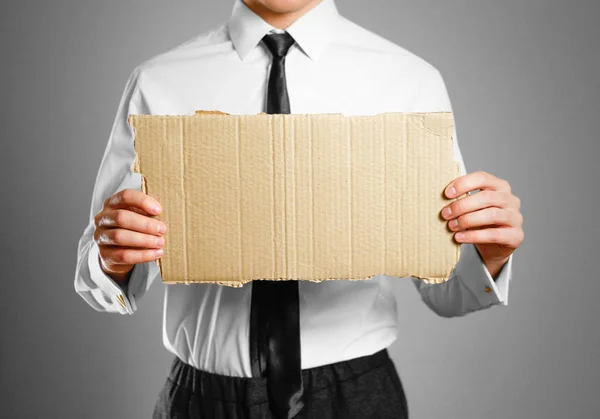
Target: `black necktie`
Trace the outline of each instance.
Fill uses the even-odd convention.
[[[301,365],[298,284],[296,280],[271,281],[267,280],[252,281],[252,291],[250,324],[250,353],[253,377],[267,377],[267,386],[270,408],[273,414],[279,419],[290,419],[297,415],[304,405]],[[290,108],[285,75],[285,57],[294,40],[288,32],[264,35],[262,41],[271,52],[272,60],[267,92],[267,114],[290,114]]]

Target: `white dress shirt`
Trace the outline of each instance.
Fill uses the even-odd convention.
[[[271,56],[260,41],[273,28],[240,1],[236,0],[229,21],[143,63],[133,70],[127,82],[98,172],[92,197],[90,220],[79,241],[75,283],[75,290],[97,311],[134,314],[148,288],[155,282],[162,282],[156,261],[135,265],[127,286],[121,287],[101,270],[97,243],[93,240],[94,216],[101,210],[105,198],[125,188],[141,189],[141,176],[131,171],[134,155],[132,130],[126,121],[129,114],[186,115],[198,110],[217,110],[234,114],[254,114],[264,111]],[[359,26],[340,15],[333,0],[324,0],[286,29],[296,41],[286,57],[286,77],[292,113],[337,113],[365,115],[387,112],[418,112],[451,111],[451,103],[443,80],[437,69],[413,53]],[[379,275],[360,281],[331,280],[319,283],[299,282],[302,369],[309,368],[371,354],[389,346],[397,338],[397,308],[390,282],[411,279],[426,305],[441,316],[459,316],[498,304],[506,305],[512,268],[512,255],[494,282],[473,244],[462,244],[460,260],[446,283],[430,284],[413,277],[402,279]],[[248,346],[251,283],[238,289],[211,284],[174,284],[165,286],[163,327],[163,342],[166,348],[188,364],[205,371],[232,376],[252,376]],[[466,171],[456,140],[455,153],[464,175]]]

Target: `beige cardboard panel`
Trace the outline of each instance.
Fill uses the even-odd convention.
[[[290,253],[295,250],[289,257],[292,262],[291,265],[293,269],[292,276],[300,278],[314,278],[314,266],[315,250],[312,245],[315,236],[314,209],[312,202],[313,197],[312,146],[310,125],[306,123],[292,123],[287,125],[293,136],[291,140],[293,147],[287,161],[294,165],[293,167],[288,166],[288,173],[292,173],[287,184],[289,189],[287,204],[292,210],[292,222],[288,223],[291,239],[295,240],[296,248],[290,249]],[[305,139],[302,143],[300,139]],[[297,177],[293,173],[298,173]]]
[[[445,186],[460,173],[453,151],[453,119],[451,113],[410,114],[390,113],[371,116],[346,116],[339,114],[293,115],[232,115],[211,111],[197,111],[196,115],[184,116],[130,115],[129,122],[135,130],[135,160],[132,170],[143,174],[143,189],[161,202],[164,211],[157,217],[168,225],[164,256],[158,261],[163,281],[169,283],[209,282],[235,286],[257,279],[295,279],[317,281],[329,279],[364,279],[380,273],[400,277],[411,275],[436,282],[445,281],[458,260],[460,248],[438,213],[448,201],[442,195]]]
[[[241,239],[240,248],[244,251],[243,258],[240,253],[243,278],[256,278],[267,275],[272,275],[276,268],[275,263],[282,251],[278,248],[281,238],[280,230],[281,216],[278,217],[280,204],[276,207],[277,203],[273,199],[277,185],[273,164],[274,152],[277,147],[276,132],[269,119],[261,115],[251,119],[238,120],[239,149],[238,153],[241,199],[237,209],[241,215]]]

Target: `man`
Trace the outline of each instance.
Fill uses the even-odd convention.
[[[441,74],[423,59],[340,16],[334,0],[236,0],[230,19],[221,25],[139,65],[129,77],[99,170],[93,194],[90,221],[79,242],[75,289],[95,310],[133,314],[147,289],[160,277],[156,260],[161,256],[168,226],[153,217],[161,212],[160,202],[141,192],[141,178],[130,170],[133,159],[133,133],[126,120],[128,114],[190,114],[199,109],[215,109],[233,114],[280,113],[323,113],[374,114],[384,112],[428,112],[452,110]],[[165,288],[163,339],[165,347],[175,355],[172,370],[154,410],[154,418],[268,418],[275,417],[330,418],[407,418],[408,410],[401,382],[386,349],[396,338],[396,305],[387,276],[379,275],[364,281],[328,281],[320,283],[289,281],[286,289],[273,288],[270,280],[262,291],[255,282],[238,289],[209,284],[170,285]],[[411,278],[425,303],[440,316],[457,316],[501,304],[506,305],[513,253],[523,240],[519,198],[512,194],[509,183],[485,172],[467,173],[456,141],[455,150],[463,174],[449,185],[445,192],[448,199],[477,190],[482,190],[439,209],[462,246],[460,260],[446,284],[430,284]],[[260,302],[270,295],[282,295],[277,309]]]

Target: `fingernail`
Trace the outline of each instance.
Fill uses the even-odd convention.
[[[161,207],[159,205],[155,204],[153,204],[151,208],[152,211],[157,214],[161,211]]]
[[[159,256],[163,254],[164,252],[164,250],[162,249],[157,249],[155,252],[156,255]]]
[[[450,207],[445,207],[443,210],[443,215],[446,216],[446,217],[451,215],[451,211]]]
[[[454,220],[449,221],[449,226],[452,228],[456,227],[458,225],[458,221],[456,219],[452,219]]]
[[[164,224],[162,223],[158,223],[157,226],[157,232],[160,233],[164,232],[165,231],[164,226]]]
[[[155,240],[155,244],[156,246],[160,246],[164,245],[164,238],[162,237],[156,237]]]
[[[447,192],[447,196],[450,197],[454,197],[456,193],[456,189],[452,186],[448,188]]]
[[[457,233],[455,235],[456,240],[460,240],[459,241],[464,239],[465,238],[465,234],[461,232]]]

